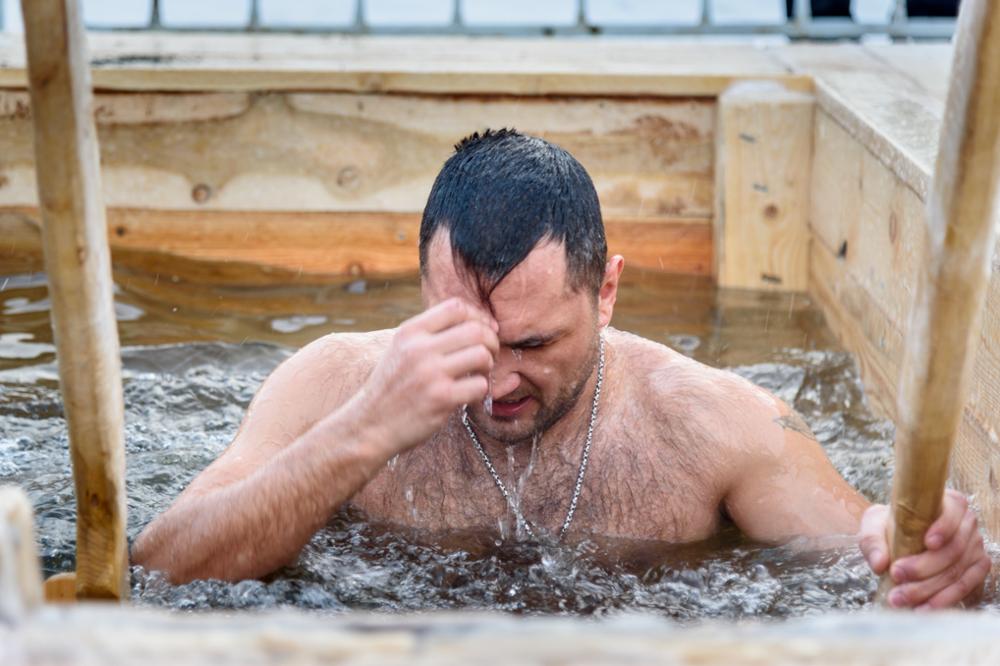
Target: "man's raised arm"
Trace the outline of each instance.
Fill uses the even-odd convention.
[[[452,298],[400,325],[387,349],[372,351],[351,335],[339,343],[334,335],[312,343],[279,367],[260,388],[232,445],[190,484],[170,509],[145,528],[132,549],[133,563],[165,572],[173,582],[183,582],[198,578],[233,580],[262,576],[292,561],[312,535],[329,520],[332,514],[382,469],[390,458],[428,439],[458,406],[485,398],[488,375],[498,348],[494,322],[479,309]],[[382,358],[359,363],[352,356],[374,353]],[[361,366],[360,376],[351,377],[351,365]]]

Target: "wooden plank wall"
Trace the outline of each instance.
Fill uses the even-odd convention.
[[[715,242],[714,274],[720,287],[726,287],[803,292],[808,288],[808,252],[810,233],[808,222],[811,181],[814,100],[811,95],[790,90],[775,82],[746,81],[732,85],[719,97],[717,131]]]
[[[904,334],[912,308],[917,271],[926,257],[927,242],[923,196],[903,180],[863,143],[825,111],[817,114],[811,223],[814,232],[810,260],[810,288],[822,307],[832,329],[859,360],[868,398],[879,413],[894,419]],[[995,260],[974,368],[971,396],[966,406],[952,463],[952,484],[976,497],[985,527],[994,538],[1000,537],[1000,374],[1000,263]]]
[[[219,264],[218,280],[263,281],[409,271],[416,268],[416,231],[430,185],[455,142],[474,130],[512,126],[560,144],[581,160],[596,182],[607,223],[611,250],[625,254],[629,264],[673,272],[697,274],[710,273],[715,103],[705,98],[659,99],[592,97],[417,96],[322,92],[314,93],[115,93],[98,95],[95,106],[101,142],[104,182],[115,259],[137,264],[150,261],[149,254],[176,255]],[[27,94],[0,90],[0,231],[5,242],[0,249],[0,270],[15,271],[37,265],[35,196]]]

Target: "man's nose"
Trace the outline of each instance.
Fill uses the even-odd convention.
[[[500,399],[516,390],[522,381],[518,368],[519,362],[514,353],[509,347],[501,346],[499,353],[494,365],[492,376],[493,380],[492,395],[493,399]]]

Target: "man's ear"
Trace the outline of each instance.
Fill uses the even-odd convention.
[[[598,295],[598,324],[601,329],[609,324],[612,318],[614,306],[617,298],[617,293],[620,279],[624,266],[624,258],[620,255],[614,255],[607,262]]]

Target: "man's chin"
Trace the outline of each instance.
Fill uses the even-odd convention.
[[[471,415],[473,424],[476,428],[477,433],[504,444],[514,444],[531,439],[536,431],[535,414],[524,416],[509,417],[491,416],[480,408],[475,413]]]

